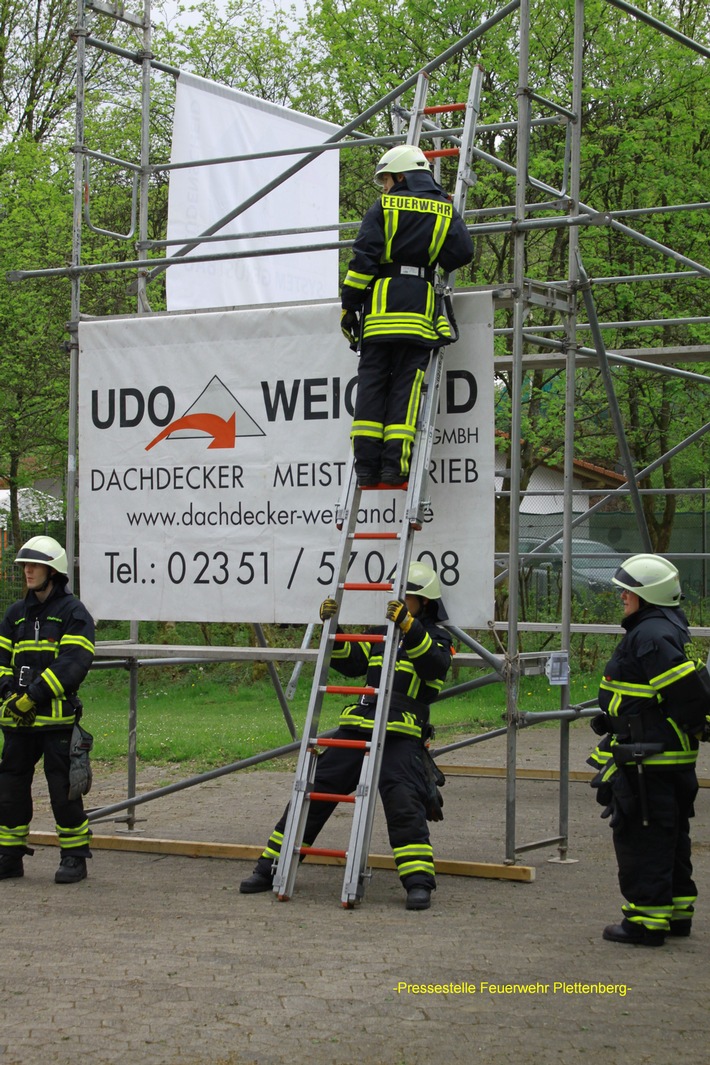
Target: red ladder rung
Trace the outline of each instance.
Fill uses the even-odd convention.
[[[377,689],[371,686],[356,686],[334,685],[325,685],[322,690],[329,694],[361,694],[372,695],[377,694]]]
[[[460,152],[460,148],[449,148],[447,149],[436,149],[424,151],[424,155],[429,159],[444,157],[458,156]]]
[[[336,633],[333,638],[335,643],[354,642],[365,642],[378,643],[385,642],[386,637],[382,634],[356,634]]]
[[[302,846],[298,849],[298,853],[306,855],[311,854],[321,856],[343,858],[343,859],[347,857],[347,851],[337,849],[319,848],[307,846]]]
[[[335,803],[346,802],[353,803],[356,801],[355,796],[323,792],[311,792],[309,796],[310,800]]]
[[[381,582],[377,583],[365,582],[346,582],[341,585],[343,590],[354,591],[390,591],[394,588],[392,582]]]
[[[323,738],[313,741],[313,746],[328,747],[339,747],[355,749],[367,749],[370,745],[369,741],[364,740],[328,738]]]
[[[391,540],[395,540],[400,538],[400,534],[395,532],[356,532],[353,536],[353,540],[374,540],[378,539]]]
[[[456,103],[452,104],[438,105],[427,106],[423,108],[423,114],[438,114],[459,111],[463,111],[467,108],[467,103]]]

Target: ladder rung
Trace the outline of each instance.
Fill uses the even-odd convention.
[[[371,686],[356,686],[334,685],[326,685],[322,688],[326,693],[333,694],[358,694],[373,695],[377,694],[377,689]]]
[[[456,103],[452,104],[427,106],[423,108],[423,114],[438,114],[457,111],[463,111],[467,108],[467,103]]]
[[[338,849],[319,848],[307,846],[302,846],[298,849],[298,853],[303,854],[312,854],[322,856],[345,858],[347,857],[347,851]]]
[[[338,747],[358,749],[367,749],[370,745],[369,741],[364,740],[328,738],[323,738],[313,741],[314,745],[324,747]]]
[[[392,582],[381,582],[377,583],[365,582],[346,582],[341,585],[343,590],[356,591],[390,591],[394,588]]]
[[[323,792],[311,792],[309,796],[311,801],[318,801],[335,803],[346,802],[353,803],[357,800],[354,795],[347,795]]]
[[[378,539],[389,540],[395,540],[400,538],[400,534],[396,532],[356,532],[353,536],[353,540],[374,540]]]
[[[337,633],[333,638],[335,643],[354,642],[365,642],[378,643],[385,642],[386,637],[381,634],[355,634]]]
[[[456,156],[459,154],[460,150],[457,146],[456,148],[440,149],[426,150],[423,154],[429,159]]]

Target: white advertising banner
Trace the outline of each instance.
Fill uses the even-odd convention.
[[[177,84],[171,160],[174,164],[308,146],[324,142],[338,128],[333,125],[181,71]],[[167,308],[173,311],[327,299],[338,294],[338,250],[328,250],[170,266],[166,275]],[[174,170],[170,172],[167,239],[191,238],[202,234],[295,163],[301,156],[292,155]],[[218,231],[223,234],[244,234],[310,227],[339,221],[339,151],[325,152]],[[193,255],[324,243],[337,240],[337,231],[251,238],[199,245]],[[165,254],[174,255],[178,247],[170,245]]]
[[[335,517],[348,459],[357,359],[341,337],[337,303],[106,320],[80,323],[79,470],[81,595],[94,617],[108,619],[305,623],[317,620],[319,602],[332,591],[339,534]],[[426,561],[438,571],[450,620],[461,627],[484,628],[493,610],[494,469],[492,300],[489,294],[458,294],[453,298],[462,338],[447,350],[430,472],[431,515],[415,538],[412,558]],[[358,531],[397,531],[401,526],[406,493],[393,489],[361,492]],[[388,579],[397,559],[397,541],[358,540],[347,580],[377,582]],[[342,621],[369,625],[384,615],[387,593],[348,592],[343,601]]]

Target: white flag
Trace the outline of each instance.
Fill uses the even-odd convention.
[[[183,72],[178,77],[171,162],[186,162],[279,150],[322,143],[338,128],[333,125]],[[331,298],[338,295],[338,251],[306,252],[173,266],[166,271],[168,310],[204,309]],[[240,234],[269,231],[278,235],[199,245],[192,255],[318,244],[337,240],[337,231],[287,235],[282,230],[325,225],[338,222],[339,194],[339,151],[326,151],[226,225],[218,232]],[[168,239],[194,239],[240,206],[243,202],[303,157],[296,154],[271,158],[182,169],[170,172],[168,211]],[[171,245],[165,254],[174,255],[179,246]]]

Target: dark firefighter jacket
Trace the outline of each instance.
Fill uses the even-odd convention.
[[[25,598],[10,606],[0,624],[0,693],[4,699],[14,692],[26,693],[38,709],[33,728],[71,727],[77,714],[71,700],[89,670],[94,656],[95,629],[93,620],[82,603],[63,585],[56,587],[42,604],[31,590]],[[18,728],[10,718],[2,718],[3,729]]]
[[[613,773],[614,748],[620,744],[645,743],[662,745],[662,751],[643,757],[644,768],[681,769],[695,765],[699,743],[692,732],[702,727],[707,709],[707,697],[696,673],[695,664],[688,655],[690,637],[685,616],[680,609],[647,605],[621,622],[626,634],[617,647],[607,665],[599,688],[599,706],[613,721],[613,732],[599,744],[589,761],[601,769],[608,767],[608,777]]]
[[[434,269],[437,264],[448,273],[471,261],[474,247],[464,221],[454,208],[450,198],[428,172],[412,172],[372,205],[365,215],[354,245],[354,252],[342,289],[343,309],[364,310],[363,339],[380,342],[403,341],[432,348],[451,341],[450,325],[437,304],[433,283]]]
[[[451,662],[452,642],[449,634],[425,616],[422,620],[415,618],[408,632],[400,636],[387,727],[387,731],[420,738],[423,726],[429,721],[429,708],[441,691]],[[352,678],[366,674],[366,686],[378,687],[382,670],[384,642],[352,642],[336,643],[330,665],[345,676]],[[341,713],[339,724],[343,727],[356,728],[372,731],[376,707],[376,696],[363,696],[358,704],[345,707]],[[372,635],[386,634],[387,627],[373,629]]]

